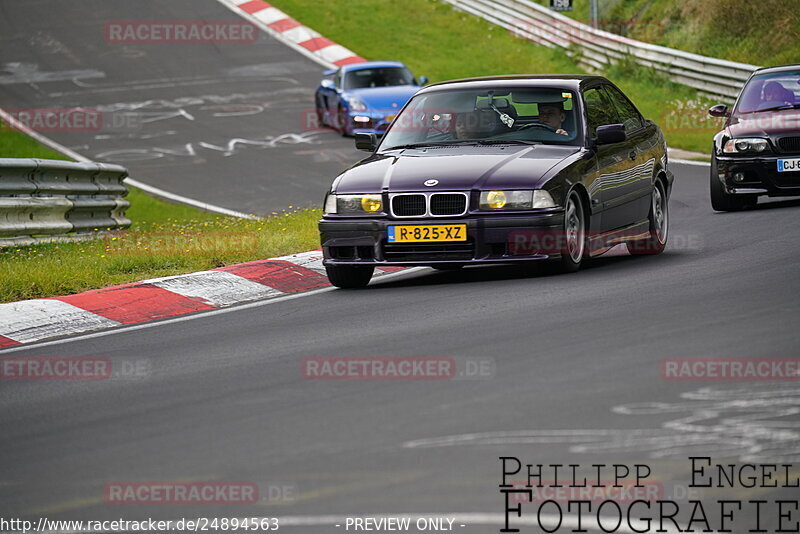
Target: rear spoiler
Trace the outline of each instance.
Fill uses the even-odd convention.
[[[334,74],[340,69],[336,68],[333,68],[335,69],[330,69],[323,71],[323,75],[325,76],[329,76]]]

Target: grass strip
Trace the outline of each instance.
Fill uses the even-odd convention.
[[[121,232],[106,232],[90,241],[42,244],[0,248],[0,302],[5,302],[62,295],[145,279],[211,269],[231,264],[277,256],[319,248],[319,239],[316,223],[322,215],[319,209],[302,209],[291,206],[262,220],[248,220],[210,214],[188,206],[165,202],[129,186],[131,207],[126,214],[134,223],[129,230]],[[12,158],[68,159],[21,133],[9,129],[0,124],[0,156]]]

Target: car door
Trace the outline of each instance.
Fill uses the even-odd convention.
[[[594,172],[590,174],[587,186],[590,196],[593,212],[599,212],[599,217],[592,217],[599,222],[598,231],[609,231],[630,224],[619,212],[620,199],[624,196],[625,184],[629,179],[630,171],[636,165],[630,157],[631,150],[628,142],[600,145],[595,144],[597,126],[619,123],[619,117],[601,84],[584,89],[583,96],[586,115],[587,131],[590,145],[594,148],[596,164]]]
[[[320,87],[320,93],[322,101],[322,106],[326,113],[329,119],[328,122],[331,123],[338,109],[338,95],[341,88],[342,78],[342,70],[338,68],[332,80],[333,87]]]
[[[331,116],[337,116],[338,111],[340,104],[341,96],[344,89],[345,74],[342,69],[338,70],[334,78],[334,85],[335,89],[332,95],[330,108],[331,112]]]
[[[622,183],[611,208],[614,220],[621,226],[644,220],[649,214],[655,164],[662,150],[654,127],[646,122],[630,100],[615,86],[606,84],[604,88],[619,118],[619,122],[624,125],[629,147],[628,156],[633,164],[628,180]]]

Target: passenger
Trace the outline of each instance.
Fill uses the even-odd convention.
[[[564,110],[562,102],[554,102],[552,103],[541,103],[538,105],[539,113],[539,122],[552,127],[555,129],[555,133],[566,136],[571,135],[561,126],[566,118],[566,114]]]
[[[474,111],[456,114],[455,135],[455,139],[472,139],[484,137],[491,132],[493,124],[492,119],[492,114],[482,111]]]

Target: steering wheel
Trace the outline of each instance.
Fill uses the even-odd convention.
[[[551,126],[538,121],[535,121],[524,125],[520,127],[517,131],[521,131],[535,127],[543,128],[553,133],[556,133],[557,128]]]
[[[445,134],[451,132],[452,123],[455,119],[453,118],[449,121],[444,121],[441,114],[434,114],[431,116],[429,121],[430,129],[437,132],[441,134]],[[433,120],[433,116],[439,115],[439,120]]]

